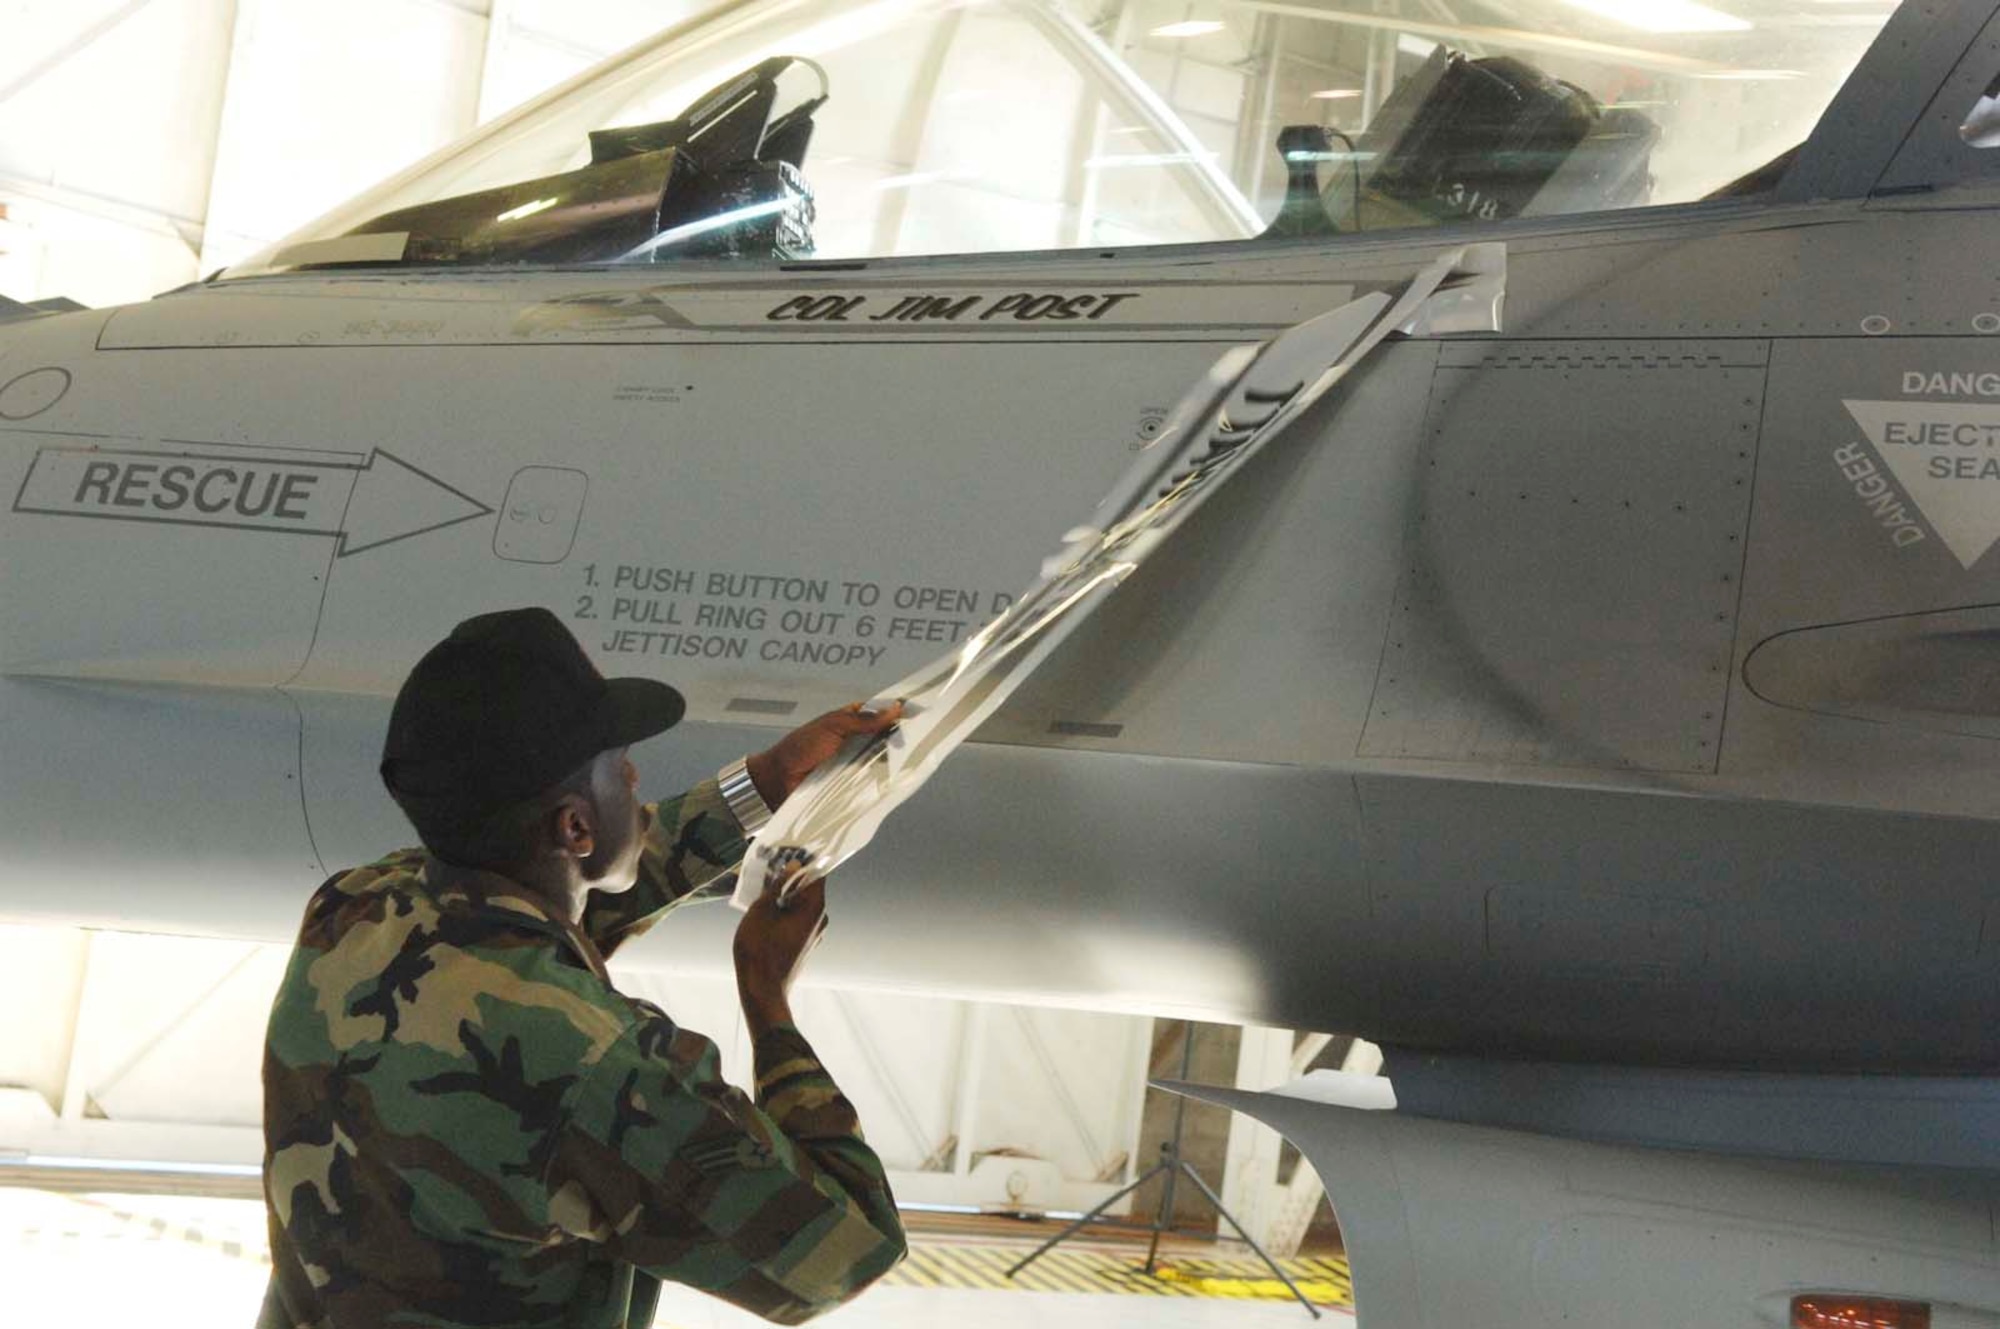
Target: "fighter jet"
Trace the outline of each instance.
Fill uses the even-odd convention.
[[[316,881],[408,838],[374,774],[388,698],[416,656],[461,617],[529,603],[561,613],[606,672],[656,675],[687,694],[688,722],[637,756],[651,789],[679,788],[808,715],[874,691],[965,641],[1004,611],[1220,355],[1409,280],[1442,253],[1474,242],[1504,251],[1504,311],[1490,332],[1404,331],[1271,442],[1114,593],[842,872],[825,982],[1353,1032],[1386,1048],[1385,1078],[1316,1074],[1274,1096],[1208,1090],[1284,1129],[1318,1166],[1344,1229],[1367,1326],[2000,1324],[2000,564],[1999,5],[1990,0],[1215,0],[739,0],[600,65],[244,262],[151,301],[110,310],[13,309],[0,330],[0,846],[5,916],[283,940]],[[641,943],[648,964],[714,964],[731,918],[720,908],[683,914]]]

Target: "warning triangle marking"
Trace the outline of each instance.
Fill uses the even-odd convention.
[[[1896,481],[1959,561],[1968,571],[2000,538],[2000,405],[1967,403],[1845,400],[1844,405]]]

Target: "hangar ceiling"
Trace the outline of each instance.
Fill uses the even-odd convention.
[[[66,296],[94,306],[144,299],[232,263],[373,183],[627,45],[708,8],[705,0],[46,0],[0,4],[0,296],[21,300]]]

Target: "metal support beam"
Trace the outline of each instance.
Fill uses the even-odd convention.
[[[1342,1072],[1366,1075],[1380,1075],[1384,1059],[1382,1049],[1373,1043],[1357,1038],[1348,1049],[1340,1068]]]
[[[95,932],[85,931],[83,949],[75,986],[68,1033],[69,1040],[63,1090],[60,1102],[57,1106],[59,1117],[65,1123],[79,1121],[83,1118],[86,1093],[85,1078],[88,1069],[81,1053],[84,1041],[86,1004]]]
[[[139,1065],[153,1055],[174,1031],[199,1011],[257,959],[264,949],[262,944],[246,943],[242,952],[233,964],[195,996],[154,1028],[150,1035],[136,1043],[133,1050],[117,1067],[97,1078],[95,1082],[84,1087],[85,1096],[110,1091]]]
[[[1283,57],[1282,43],[1284,20],[1282,16],[1260,14],[1256,16],[1253,27],[1252,50],[1260,75],[1256,87],[1256,107],[1250,110],[1251,91],[1247,81],[1244,99],[1248,113],[1242,117],[1237,136],[1236,175],[1240,178],[1248,177],[1246,193],[1254,201],[1260,198],[1270,166],[1277,160],[1272,141],[1265,141],[1276,118],[1279,67]]]
[[[128,2],[88,27],[44,57],[9,83],[0,87],[0,103],[6,102],[88,49],[149,5],[153,0],[128,0]]]
[[[1267,1242],[1276,1212],[1277,1172],[1282,1143],[1279,1135],[1242,1114],[1231,1116],[1220,1188],[1224,1202],[1253,1240]],[[1244,1089],[1271,1089],[1288,1081],[1293,1058],[1294,1033],[1289,1030],[1247,1027],[1242,1030],[1234,1085]]]
[[[971,1173],[974,1133],[979,1126],[978,1112],[987,1040],[988,1007],[982,1003],[961,1003],[961,1052],[956,1087],[954,1173],[961,1178]]]
[[[905,114],[892,148],[892,164],[901,165],[905,172],[913,174],[921,171],[931,124],[929,108],[937,98],[945,70],[964,21],[965,10],[953,8],[938,23],[926,44],[905,105]],[[870,253],[891,256],[900,252],[901,234],[909,207],[910,186],[881,191]]]
[[[1321,1033],[1309,1033],[1301,1035],[1293,1049],[1290,1064],[1290,1079],[1296,1079],[1305,1075],[1319,1055],[1332,1041],[1333,1035]]]
[[[1031,1052],[1043,1071],[1046,1081],[1055,1094],[1067,1120],[1083,1144],[1095,1175],[1101,1180],[1108,1169],[1106,1157],[1049,1049],[1033,1023],[1031,1009],[1017,1006],[1011,1009]],[[1119,1160],[1118,1166],[1123,1167],[1123,1160]]]
[[[829,995],[868,1066],[873,1082],[888,1098],[923,1165],[920,1170],[931,1170],[929,1162],[943,1152],[943,1142],[932,1140],[892,1074],[885,1058],[854,1013],[846,995],[838,990]]]

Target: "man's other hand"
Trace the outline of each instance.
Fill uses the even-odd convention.
[[[824,714],[792,731],[772,747],[745,760],[747,772],[767,806],[775,810],[817,767],[834,755],[850,737],[882,733],[897,723],[904,710],[900,700],[869,714],[859,702]]]
[[[798,880],[794,871],[768,880],[762,895],[747,909],[735,933],[733,952],[742,1009],[753,1037],[763,1028],[792,1021],[789,1000],[790,986],[826,929],[824,879]]]

